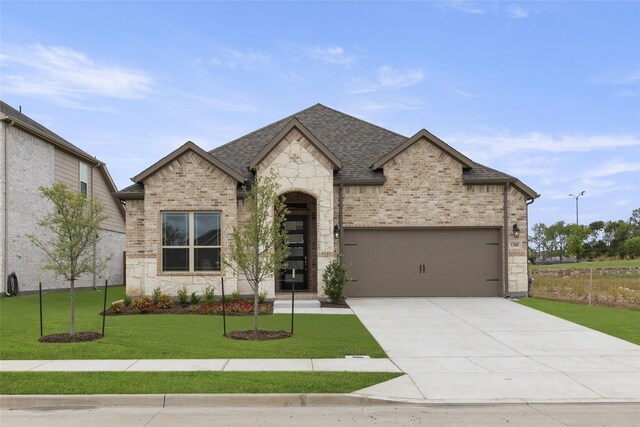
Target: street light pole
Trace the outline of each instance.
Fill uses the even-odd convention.
[[[576,225],[579,225],[579,201],[578,201],[580,197],[584,195],[586,191],[582,191],[576,195],[573,194],[569,194],[570,197],[574,197],[575,198],[576,206]]]

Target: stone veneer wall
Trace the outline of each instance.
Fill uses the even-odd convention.
[[[329,160],[298,131],[294,128],[263,160],[260,164],[258,170],[258,175],[269,175],[273,168],[278,174],[278,182],[280,186],[280,194],[298,191],[314,196],[317,202],[317,283],[321,289],[322,275],[327,264],[335,257],[333,231],[334,196],[333,181],[333,169]],[[273,288],[273,278],[269,287]]]
[[[462,165],[436,146],[422,138],[383,166],[387,182],[381,186],[344,186],[344,196],[343,227],[450,227],[454,226],[473,227],[491,227],[502,228],[504,222],[503,209],[504,185],[463,185]],[[518,190],[512,187],[508,195],[508,227],[517,222],[521,231],[519,239],[514,239],[509,228],[508,252],[509,292],[527,292],[527,210],[525,196]],[[338,203],[339,191],[337,186],[334,195],[334,221],[338,223]]]
[[[127,294],[132,296],[144,294],[150,295],[155,287],[160,286],[163,292],[175,295],[180,287],[186,286],[189,293],[197,291],[200,295],[207,285],[214,286],[217,293],[221,291],[220,278],[225,276],[225,291],[231,293],[237,289],[237,281],[223,264],[221,272],[161,272],[161,211],[221,211],[222,241],[222,252],[223,256],[230,243],[232,226],[236,224],[238,216],[237,181],[192,151],[188,151],[145,180],[145,200],[129,200],[126,207],[127,215],[127,256],[126,260],[127,276]]]

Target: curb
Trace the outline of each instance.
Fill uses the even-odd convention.
[[[340,406],[367,406],[414,405],[416,403],[372,398],[348,394],[128,394],[102,394],[98,395],[0,395],[0,409],[4,410],[23,409],[85,409],[101,407],[154,407],[158,408],[173,407],[275,407]]]

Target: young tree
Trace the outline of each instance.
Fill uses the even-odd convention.
[[[548,256],[546,253],[548,249],[548,244],[546,236],[546,232],[547,226],[543,223],[536,223],[532,228],[533,233],[529,240],[534,244],[538,255],[542,255],[543,260]]]
[[[545,234],[546,241],[549,246],[549,249],[555,254],[559,255],[561,261],[562,261],[566,249],[568,237],[568,227],[564,221],[558,221],[545,229],[544,236]]]
[[[52,271],[70,281],[70,303],[71,307],[70,330],[70,335],[75,336],[75,300],[74,291],[75,281],[83,274],[103,270],[111,256],[100,258],[96,256],[94,261],[94,248],[100,240],[98,230],[101,222],[107,218],[103,213],[103,207],[100,202],[79,192],[74,192],[62,183],[56,183],[51,188],[39,187],[42,196],[52,202],[54,210],[38,222],[39,226],[45,229],[50,238],[45,239],[33,234],[27,236],[33,245],[43,250],[46,254],[47,260],[40,268]]]
[[[279,187],[276,174],[273,170],[269,176],[255,178],[250,188],[242,187],[245,193],[244,204],[249,216],[247,221],[234,227],[232,233],[232,241],[229,248],[228,259],[223,262],[237,274],[242,272],[254,292],[254,336],[258,331],[258,323],[260,283],[267,277],[274,276],[285,267],[285,261],[289,253],[286,231],[284,229],[285,216],[288,212],[285,203],[284,197],[277,195]]]

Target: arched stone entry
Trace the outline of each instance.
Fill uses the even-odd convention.
[[[283,194],[287,206],[289,210],[285,225],[290,237],[290,255],[289,264],[296,268],[295,292],[308,292],[314,294],[318,293],[317,272],[318,267],[317,246],[317,205],[316,198],[303,192],[296,191]],[[276,280],[276,292],[290,292],[292,279],[290,270],[285,270],[279,274]]]

